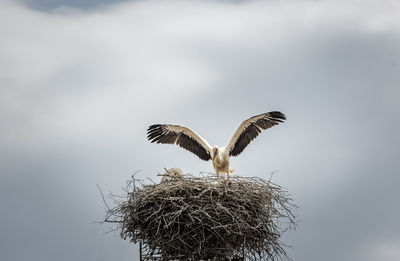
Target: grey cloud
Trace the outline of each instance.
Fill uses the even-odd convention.
[[[52,11],[65,7],[73,8],[77,8],[85,10],[88,10],[98,8],[105,5],[109,5],[113,3],[119,3],[129,1],[127,0],[115,0],[111,1],[107,0],[87,0],[83,1],[73,0],[66,1],[60,0],[54,0],[50,1],[46,0],[18,0],[21,2],[25,3],[30,7],[37,10],[46,11]]]
[[[80,14],[48,14],[31,10],[21,5],[6,1],[1,3],[0,33],[4,36],[0,45],[0,117],[2,129],[0,136],[0,203],[7,209],[1,217],[0,251],[5,259],[26,260],[137,260],[137,248],[119,238],[117,233],[102,235],[109,228],[91,223],[103,217],[104,209],[95,184],[100,184],[104,190],[118,193],[130,175],[141,169],[140,175],[158,179],[155,175],[166,167],[179,167],[187,172],[212,171],[211,163],[202,161],[176,146],[150,144],[145,138],[147,126],[154,123],[174,123],[191,127],[213,144],[224,145],[242,120],[252,115],[270,110],[282,110],[288,117],[287,122],[260,135],[239,157],[232,159],[232,166],[238,174],[268,177],[275,169],[274,181],[288,188],[300,207],[298,211],[300,222],[298,230],[287,234],[285,238],[294,248],[288,250],[293,260],[397,260],[399,256],[394,248],[399,241],[398,218],[400,211],[397,203],[399,178],[397,156],[399,152],[399,76],[400,48],[399,7],[396,1],[382,1],[377,7],[375,1],[369,1],[361,8],[355,1],[242,2],[239,6],[218,2],[132,2]],[[13,30],[7,25],[15,20]]]

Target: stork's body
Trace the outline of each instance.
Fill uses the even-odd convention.
[[[230,160],[229,154],[225,149],[225,147],[219,148],[218,146],[214,146],[213,149],[213,155],[212,159],[213,165],[215,172],[217,175],[222,174],[229,174],[230,172],[230,165],[229,158]]]
[[[206,161],[211,159],[216,175],[227,173],[225,174],[230,174],[230,165],[229,161],[230,157],[239,155],[244,149],[254,138],[258,136],[261,131],[267,129],[284,121],[286,118],[283,113],[277,111],[273,111],[251,117],[243,122],[234,133],[227,146],[219,148],[218,146],[211,147],[205,139],[190,129],[182,126],[166,124],[159,124],[150,126],[148,130],[148,139],[152,142],[171,144],[176,144],[190,151],[195,154],[201,159]]]

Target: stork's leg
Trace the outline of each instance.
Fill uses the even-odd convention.
[[[230,172],[229,163],[228,163],[225,169],[225,172],[228,180],[229,180],[229,176]]]

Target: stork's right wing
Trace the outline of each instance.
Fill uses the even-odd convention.
[[[229,152],[229,156],[236,156],[240,154],[252,140],[256,138],[262,130],[265,130],[282,122],[286,120],[286,116],[282,113],[278,111],[269,112],[254,116],[244,121],[238,128],[235,132],[229,143],[227,147]]]
[[[147,131],[147,138],[152,142],[167,144],[176,144],[185,149],[197,155],[201,159],[207,161],[211,159],[212,151],[211,147],[206,140],[196,133],[188,128],[176,125],[162,124],[157,124],[149,127]]]

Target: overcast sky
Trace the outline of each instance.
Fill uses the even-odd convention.
[[[242,120],[265,111],[280,110],[287,115],[288,121],[263,133],[239,156],[231,159],[231,166],[239,175],[269,178],[274,170],[273,181],[287,188],[298,206],[298,229],[285,234],[284,241],[294,247],[287,252],[295,261],[375,261],[400,261],[400,172],[400,4],[399,0],[271,1],[93,1],[0,0],[0,259],[25,261],[76,260],[138,260],[138,248],[120,238],[117,232],[105,234],[111,226],[94,224],[104,218],[104,208],[96,183],[106,192],[122,193],[121,188],[134,172],[140,170],[140,176],[153,178],[165,168],[177,167],[192,174],[213,170],[211,164],[176,146],[152,144],[146,140],[146,129],[152,123],[172,123],[191,127],[213,145],[224,146]]]

